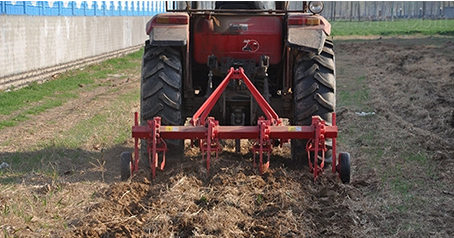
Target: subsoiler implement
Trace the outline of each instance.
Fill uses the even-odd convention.
[[[309,167],[315,181],[325,166],[325,153],[327,149],[326,139],[332,139],[332,152],[331,171],[338,174],[342,181],[347,184],[350,180],[350,154],[341,152],[336,159],[336,138],[338,134],[338,129],[336,125],[336,114],[332,113],[332,125],[328,125],[318,116],[313,116],[311,126],[291,126],[284,125],[281,119],[245,74],[242,67],[231,67],[226,77],[192,117],[188,126],[167,126],[161,125],[161,117],[156,117],[147,121],[146,125],[139,125],[138,113],[135,113],[135,124],[132,128],[132,136],[135,140],[134,153],[123,153],[122,157],[129,156],[131,162],[122,164],[122,173],[129,172],[130,177],[139,171],[139,139],[147,141],[147,147],[152,178],[156,178],[156,169],[164,169],[166,161],[166,153],[168,149],[165,139],[189,139],[200,148],[202,159],[206,161],[207,172],[209,170],[213,152],[217,160],[222,148],[219,140],[228,139],[248,139],[253,141],[252,149],[253,155],[253,165],[258,168],[260,175],[269,167],[271,153],[274,147],[289,143],[291,139],[307,139],[306,149]],[[232,79],[245,84],[265,115],[259,118],[256,126],[221,126],[215,118],[209,116],[210,111],[216,103],[227,86]]]

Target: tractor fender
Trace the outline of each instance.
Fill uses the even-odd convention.
[[[287,42],[289,47],[292,48],[301,50],[310,51],[316,53],[321,53],[327,36],[329,36],[331,31],[331,26],[329,22],[323,17],[319,15],[304,14],[298,13],[289,13],[287,28]]]
[[[149,34],[150,45],[155,46],[185,46],[188,44],[189,34],[189,15],[186,13],[163,13],[155,16],[147,23],[146,28],[146,32],[148,36]]]

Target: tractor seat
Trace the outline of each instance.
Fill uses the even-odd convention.
[[[215,9],[261,9],[265,9],[265,8],[262,2],[258,1],[216,1],[215,5]]]

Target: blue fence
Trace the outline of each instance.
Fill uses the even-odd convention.
[[[165,12],[165,1],[81,1],[83,2],[77,1],[31,1],[0,1],[0,15],[22,15],[45,16],[150,16],[158,13]]]

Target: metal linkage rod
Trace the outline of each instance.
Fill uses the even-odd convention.
[[[277,125],[281,124],[281,121],[277,114],[267,102],[245,74],[243,68],[235,69],[232,66],[229,70],[227,75],[221,83],[202,105],[199,109],[193,116],[191,120],[191,125],[201,125],[205,122],[208,115],[220,97],[231,80],[242,80],[245,84],[260,107],[265,114],[266,118],[271,121],[273,125]]]

